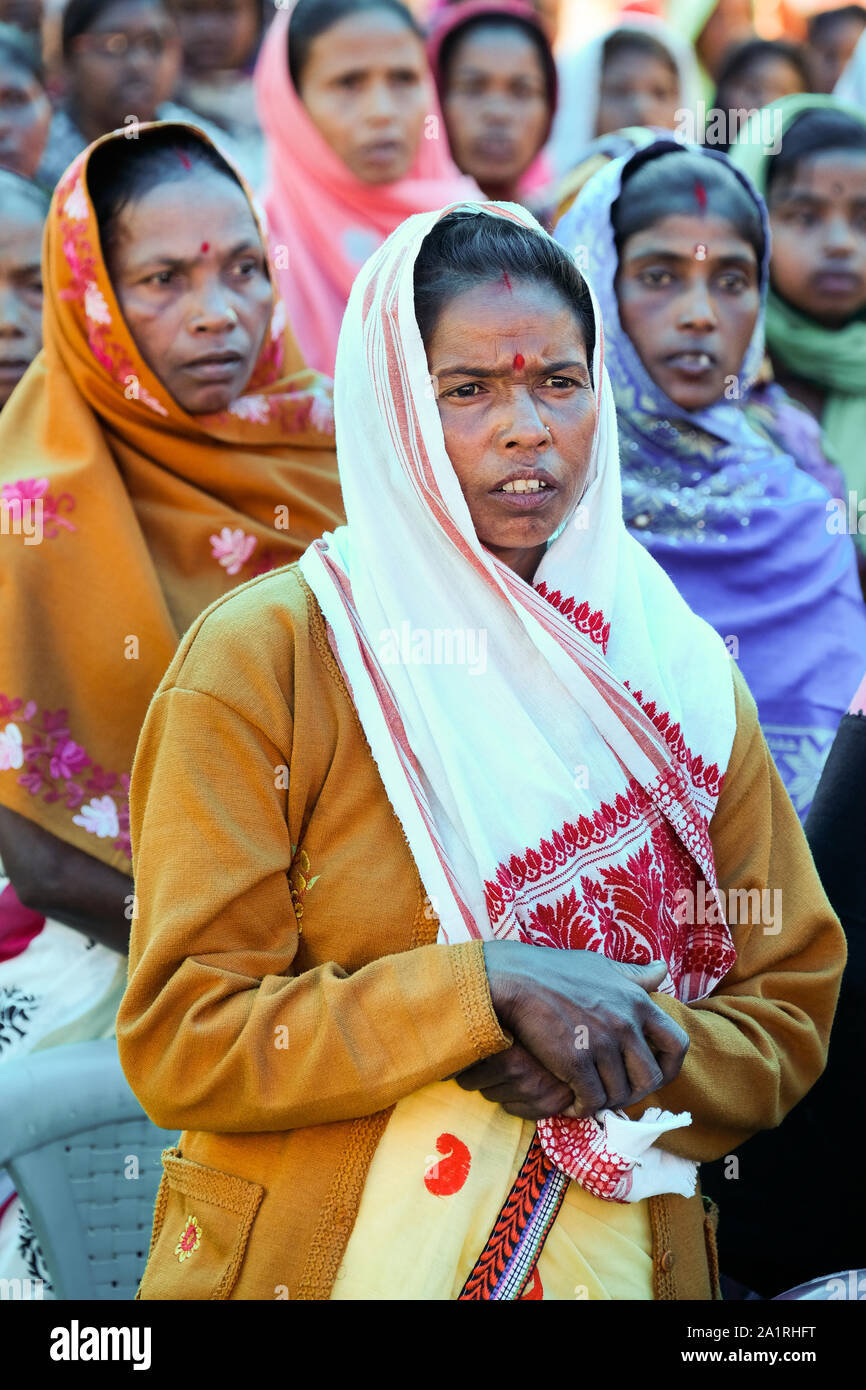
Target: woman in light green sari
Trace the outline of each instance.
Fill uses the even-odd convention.
[[[866,238],[866,114],[829,96],[810,94],[784,98],[752,116],[729,153],[734,162],[751,176],[768,202],[773,243],[766,323],[767,343],[776,379],[821,422],[827,453],[841,470],[848,492],[855,494],[853,508],[845,498],[844,527],[854,533],[861,555],[861,577],[866,559]],[[761,137],[770,130],[776,137],[771,146]]]

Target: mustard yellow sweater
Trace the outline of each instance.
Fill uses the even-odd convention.
[[[141,1298],[327,1299],[355,1218],[367,1170],[393,1105],[401,1098],[511,1044],[491,1005],[481,943],[436,945],[437,923],[329,645],[320,609],[297,569],[291,566],[256,579],[213,604],[189,629],[152,702],[139,743],[132,780],[131,819],[137,907],[131,938],[128,987],[118,1015],[117,1036],[124,1073],[148,1114],[160,1126],[186,1131],[166,1160]],[[714,994],[692,1007],[659,993],[654,1000],[686,1029],[692,1041],[678,1080],[641,1104],[691,1111],[693,1124],[666,1137],[666,1148],[699,1161],[722,1157],[756,1130],[776,1126],[822,1072],[844,958],[844,936],[818,881],[801,828],[769,756],[746,685],[734,667],[738,730],[711,832],[721,887],[783,889],[782,930],[733,924],[738,961]],[[717,1295],[712,1217],[698,1196],[651,1198],[656,1298],[711,1298]]]

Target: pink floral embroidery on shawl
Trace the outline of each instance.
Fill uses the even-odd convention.
[[[246,533],[241,529],[224,526],[219,535],[210,535],[212,554],[225,569],[228,575],[236,575],[249,564],[249,578],[254,578],[290,563],[285,555],[270,549],[257,550],[258,542],[257,538]]]
[[[88,237],[89,208],[79,159],[71,167],[59,191],[60,206],[59,221],[63,251],[72,275],[72,285],[62,293],[64,298],[75,300],[83,305],[87,338],[95,358],[114,380],[124,388],[128,399],[137,400],[162,417],[169,415],[166,407],[140,384],[138,369],[121,343],[112,336],[112,320],[110,308],[97,282],[99,261]]]
[[[2,497],[8,504],[8,512],[13,521],[21,521],[23,508],[28,504],[30,512],[38,503],[41,510],[43,535],[50,539],[56,538],[59,526],[75,532],[78,528],[61,513],[73,510],[76,502],[70,493],[62,493],[56,498],[47,492],[50,480],[30,478],[4,484],[2,488]]]
[[[270,403],[268,397],[260,394],[249,394],[237,398],[228,408],[228,413],[237,418],[261,424],[266,424],[271,416]]]
[[[247,387],[247,391],[256,392],[278,380],[282,373],[284,358],[284,336],[287,320],[285,305],[281,298],[277,298],[272,312],[269,333]]]
[[[128,799],[130,775],[107,771],[93,761],[84,747],[70,737],[66,710],[42,711],[39,723],[35,722],[38,711],[36,702],[10,698],[0,691],[0,719],[15,719],[0,731],[0,771],[24,767],[17,780],[33,797],[41,794],[44,802],[51,804],[63,798],[67,809],[75,813],[72,822],[100,839],[111,838],[114,848],[131,858]]]
[[[233,529],[224,525],[219,535],[211,535],[210,539],[213,557],[226,569],[227,574],[234,575],[238,573],[254,551],[258,542],[255,536],[248,535],[240,528]]]

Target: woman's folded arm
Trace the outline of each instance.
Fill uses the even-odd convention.
[[[287,819],[287,794],[276,771],[290,759],[259,727],[212,694],[172,686],[158,693],[147,716],[136,756],[131,799],[137,911],[131,938],[129,983],[117,1020],[118,1045],[125,1074],[147,1113],[162,1127],[226,1132],[285,1130],[369,1114],[508,1045],[490,1002],[481,941],[449,946],[433,944],[382,956],[350,974],[332,961],[293,975],[300,935],[288,875],[293,858]]]
[[[32,910],[69,926],[122,954],[127,952],[129,932],[128,907],[133,895],[133,880],[120,871],[62,840],[40,825],[8,807],[0,806],[0,860],[20,902]]]
[[[650,1104],[692,1113],[692,1125],[664,1137],[659,1146],[704,1162],[723,1156],[758,1130],[775,1127],[816,1081],[826,1064],[828,1041],[846,954],[844,934],[821,886],[805,837],[758,725],[754,702],[742,678],[736,675],[738,733],[711,830],[718,878],[737,954],[733,968],[712,995],[691,1006],[656,992],[651,997],[688,1032],[691,1043],[678,1079],[629,1112],[636,1115]]]

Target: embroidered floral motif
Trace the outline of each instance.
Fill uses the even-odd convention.
[[[73,817],[73,822],[101,839],[115,837],[119,831],[118,813],[116,804],[110,796],[106,795],[100,798],[95,798],[82,807],[81,814]]]
[[[0,733],[0,770],[16,769],[21,767],[23,763],[22,735],[20,730],[16,724],[10,723]]]
[[[219,535],[210,535],[213,556],[226,570],[227,574],[233,575],[238,573],[254,551],[258,542],[255,536],[247,535],[241,528],[233,529],[224,525]]]
[[[679,892],[686,887],[694,894],[698,877],[697,866],[665,822],[652,828],[649,838],[621,864],[602,866],[599,876],[581,874],[579,895],[575,884],[552,903],[540,903],[520,919],[519,938],[531,944],[574,950],[595,950],[611,959],[638,964],[664,959],[673,982],[705,968],[704,939],[678,920],[675,911]]]
[[[302,919],[304,908],[304,898],[318,880],[321,875],[316,875],[311,878],[308,877],[311,867],[309,858],[305,850],[298,851],[298,846],[292,846],[293,861],[289,874],[292,900],[295,907],[295,912],[298,919]]]
[[[87,221],[89,214],[89,209],[87,197],[83,185],[83,178],[79,177],[74,182],[72,187],[63,204],[63,215],[70,220]]]
[[[485,882],[485,900],[491,924],[495,927],[509,904],[514,902],[527,883],[536,883],[593,846],[602,844],[616,833],[643,816],[651,803],[637,781],[632,778],[628,782],[625,792],[617,796],[612,804],[604,803],[590,817],[581,815],[575,823],[567,822],[548,839],[541,840],[538,850],[527,849],[522,857],[516,854],[498,868],[495,881]]]
[[[167,408],[139,383],[140,371],[120,341],[113,337],[111,311],[98,282],[100,261],[89,238],[90,211],[79,160],[71,166],[59,188],[61,245],[72,276],[69,287],[61,291],[61,297],[81,304],[84,311],[84,327],[89,345],[96,359],[116,383],[126,390],[131,379],[137,383],[137,390],[128,399],[139,402],[157,414],[168,416]]]
[[[85,288],[84,297],[84,305],[86,317],[96,323],[108,325],[111,321],[110,311],[103,295],[98,287],[94,282],[89,282]]]
[[[202,1237],[201,1228],[196,1216],[188,1215],[186,1225],[175,1248],[174,1252],[178,1257],[180,1263],[189,1258],[199,1247]]]
[[[599,808],[592,817],[582,816],[541,841],[538,849],[529,848],[498,866],[495,879],[485,881],[485,900],[490,922],[497,936],[515,935],[526,943],[564,949],[596,950],[612,959],[641,964],[663,958],[669,974],[660,989],[687,1001],[704,996],[737,959],[726,925],[706,925],[697,930],[678,920],[675,910],[677,895],[684,887],[695,893],[698,876],[697,852],[712,871],[712,849],[703,823],[691,828],[695,843],[684,844],[651,796],[632,777],[624,793]],[[600,863],[616,854],[617,842],[634,835],[634,825],[645,822],[646,832],[623,863]]]
[[[79,774],[87,765],[89,761],[84,748],[69,739],[58,739],[50,759],[49,768],[52,777],[69,779]]]
[[[34,723],[38,712],[36,702],[12,699],[0,691],[0,719],[15,717],[0,733],[0,771],[23,768],[17,780],[32,796],[42,795],[43,802],[51,804],[63,799],[67,810],[80,813],[72,816],[73,823],[101,839],[112,838],[112,847],[131,857],[128,800],[130,776],[105,770],[91,759],[85,748],[70,737],[66,710],[42,711],[38,724]]]
[[[56,538],[58,526],[75,532],[77,528],[60,512],[74,510],[75,502],[70,493],[63,493],[56,499],[48,493],[49,479],[29,478],[2,485],[2,497],[7,503],[11,520],[21,522],[23,506],[28,503],[30,511],[38,501],[41,507],[42,533],[50,539]]]
[[[261,395],[248,395],[237,398],[228,408],[228,413],[237,418],[263,424],[268,422],[270,415],[270,409],[268,397]]]
[[[570,621],[582,633],[590,637],[592,641],[601,646],[603,653],[606,654],[610,633],[610,623],[605,621],[602,610],[591,611],[588,602],[579,603],[572,597],[564,597],[560,591],[549,591],[545,582],[543,581],[535,586],[537,592]]]
[[[139,383],[137,390],[137,398],[150,409],[161,416],[168,417],[168,410],[150,393]]]
[[[280,297],[276,303],[271,317],[270,334],[271,340],[275,341],[281,338],[285,331],[287,323],[287,314],[284,300]]]
[[[679,723],[671,723],[669,714],[657,709],[654,700],[644,700],[642,691],[632,691],[627,679],[624,684],[664,738],[675,762],[683,765],[695,789],[704,789],[714,798],[718,798],[724,779],[724,774],[720,774],[718,766],[714,763],[705,767],[701,755],[693,756],[685,743]]]
[[[313,397],[310,409],[310,426],[317,431],[324,434],[333,435],[334,431],[334,417],[333,402],[330,396],[317,395]]]

